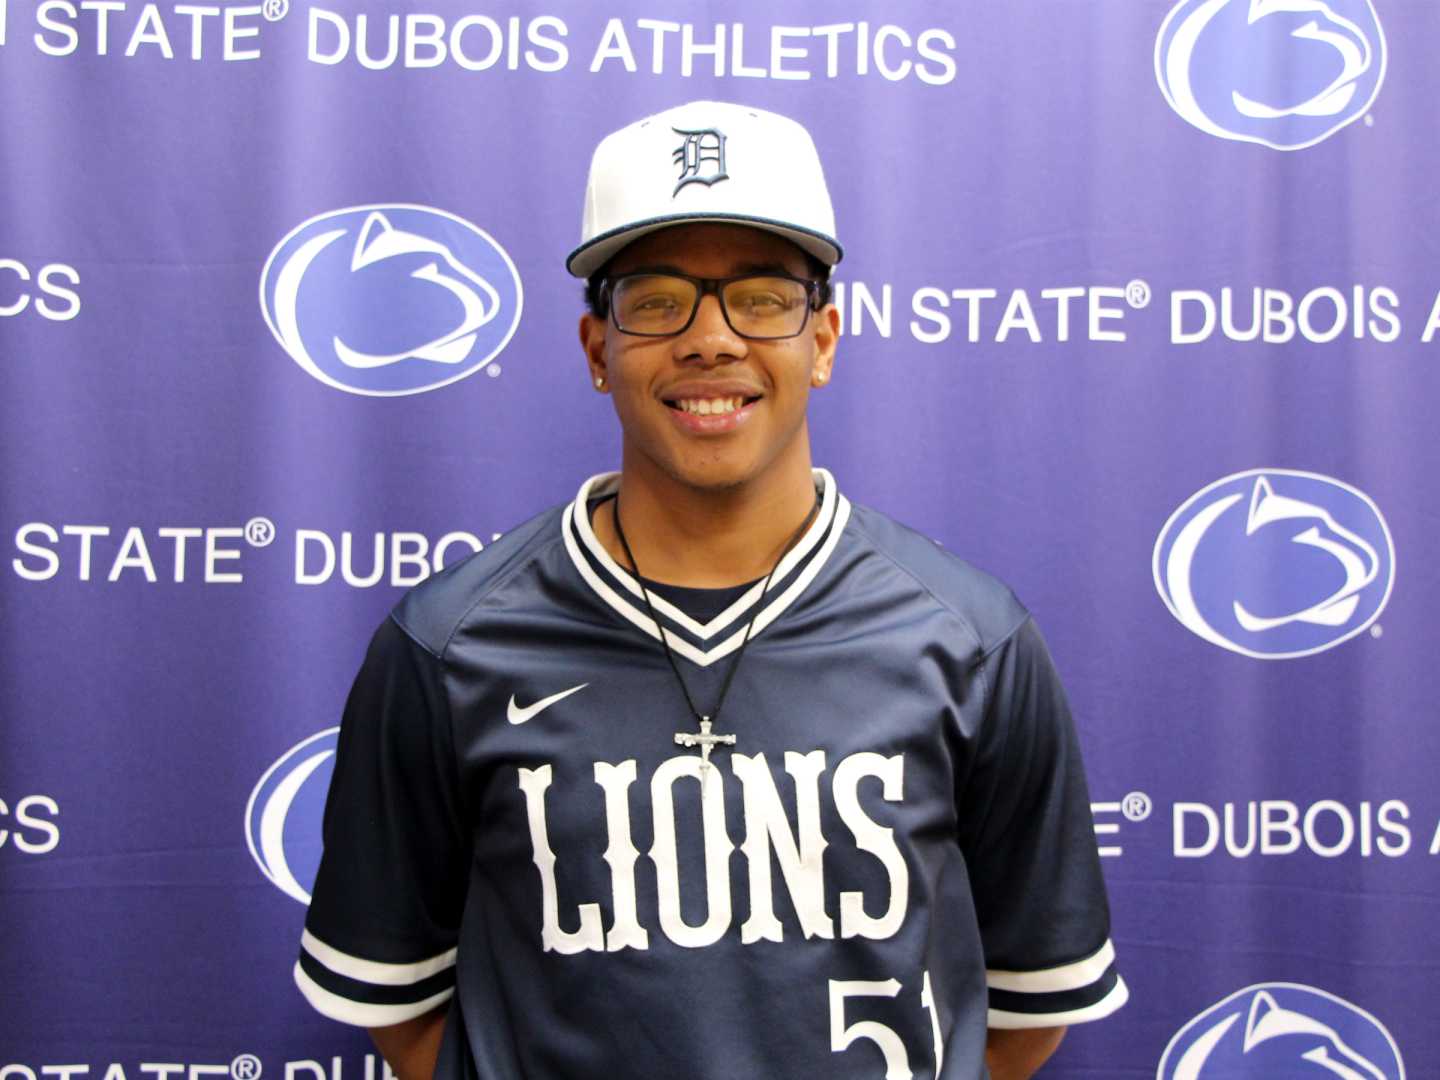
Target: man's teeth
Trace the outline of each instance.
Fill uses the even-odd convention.
[[[744,397],[732,397],[728,398],[700,399],[681,399],[675,402],[675,406],[682,411],[697,415],[719,415],[731,413],[742,407],[744,403]]]

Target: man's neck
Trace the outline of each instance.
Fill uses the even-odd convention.
[[[663,583],[700,588],[718,588],[746,583],[767,576],[802,523],[810,516],[816,498],[808,451],[786,467],[773,469],[748,484],[720,491],[697,489],[628,461],[622,473],[619,499],[607,501],[595,515],[594,528],[599,541],[621,565],[632,568],[614,526],[616,505],[633,556],[646,578]]]

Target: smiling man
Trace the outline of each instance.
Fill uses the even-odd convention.
[[[592,161],[580,244],[566,265],[588,284],[579,335],[594,389],[611,397],[621,429],[621,471],[590,478],[573,499],[411,591],[377,633],[347,705],[325,823],[325,848],[295,975],[303,992],[324,1014],[366,1027],[401,1077],[1026,1078],[1053,1052],[1066,1025],[1105,1017],[1123,1004],[1080,758],[1064,694],[1031,617],[1004,586],[880,514],[848,502],[829,473],[811,466],[807,397],[830,381],[840,327],[828,275],[841,256],[828,192],[811,136],[793,120],[736,105],[698,102],[640,121],[604,139]]]

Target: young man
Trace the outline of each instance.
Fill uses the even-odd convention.
[[[367,1027],[401,1077],[986,1077],[1028,1077],[1053,1051],[1066,1024],[1100,1018],[1123,1004],[1080,758],[1063,694],[1035,625],[1005,587],[881,515],[850,503],[809,459],[807,396],[830,379],[840,326],[827,278],[841,254],[821,168],[810,137],[797,123],[758,110],[702,101],[635,123],[602,141],[591,166],[582,238],[567,267],[590,282],[579,334],[595,389],[611,396],[622,430],[622,471],[590,479],[573,499],[411,591],[377,633],[346,710],[325,824],[325,849],[295,977],[322,1013]]]

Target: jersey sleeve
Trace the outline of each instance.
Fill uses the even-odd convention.
[[[1121,1007],[1129,994],[1116,969],[1107,902],[1080,753],[1066,697],[1038,627],[1028,618],[982,660],[977,672],[986,694],[985,716],[973,764],[958,798],[962,848],[966,856],[984,949],[989,993],[988,1026],[996,1029],[1059,1026],[1100,1019]]]
[[[392,618],[377,630],[345,706],[323,825],[323,850],[294,975],[301,992],[318,1011],[342,1022],[369,1027],[398,1023],[429,1011],[453,995],[456,945],[467,880],[468,856],[448,705],[439,660],[410,637]]]

